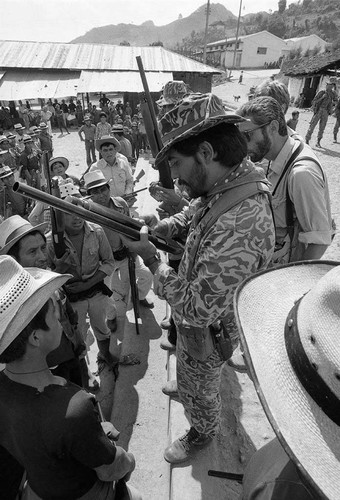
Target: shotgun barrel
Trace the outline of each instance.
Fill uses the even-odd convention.
[[[56,197],[20,182],[15,182],[12,189],[16,192],[28,198],[43,202],[52,207],[63,211],[72,215],[76,214],[81,218],[108,228],[132,239],[138,241],[140,238],[140,230],[142,223],[126,216],[128,220],[129,225],[121,220],[122,214],[118,214],[120,222],[118,222],[118,217],[116,217],[116,213],[111,210],[107,210],[99,205],[105,213],[105,215],[96,212],[82,207]],[[158,235],[154,232],[150,232],[149,239],[159,250],[176,254],[182,251],[181,246],[173,240]],[[93,206],[98,204],[88,203]]]

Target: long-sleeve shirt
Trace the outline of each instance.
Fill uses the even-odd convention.
[[[128,162],[125,156],[117,152],[115,164],[111,166],[103,158],[92,164],[90,171],[96,170],[100,170],[103,174],[105,178],[109,183],[111,196],[115,197],[120,196],[121,197],[132,192],[134,184],[132,172]]]
[[[238,184],[248,175],[254,172],[254,166],[249,162],[245,162],[224,178],[203,198],[196,200],[194,209],[191,213],[192,206],[169,218],[169,235],[182,234],[190,227],[182,259],[179,266],[178,274],[165,263],[160,264],[154,276],[154,289],[158,296],[165,299],[171,306],[174,320],[177,325],[184,321],[190,325],[198,327],[206,327],[221,319],[233,327],[233,297],[236,287],[248,276],[264,268],[269,264],[274,248],[274,227],[269,203],[265,195],[258,194],[240,203],[219,217],[210,229],[202,234],[202,228],[199,222],[194,229],[191,222],[193,212],[202,207],[208,207],[224,189],[225,182]],[[187,273],[196,236],[202,238],[193,263],[191,276],[188,280]]]
[[[95,139],[100,139],[104,136],[112,135],[111,134],[111,126],[109,122],[103,123],[99,122],[96,126]]]
[[[64,241],[67,248],[70,252],[67,263],[69,268],[63,272],[70,273],[78,280],[86,280],[94,276],[97,271],[103,271],[108,277],[114,270],[114,261],[111,248],[104,231],[101,226],[89,222],[85,222],[84,227],[84,236],[81,259],[80,260],[76,250],[66,232],[64,232]],[[48,244],[47,248],[48,254],[48,262],[51,269],[55,269],[55,255],[51,233],[47,233],[47,238]]]

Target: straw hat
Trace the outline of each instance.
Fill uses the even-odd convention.
[[[68,281],[73,276],[68,274],[62,275],[46,270],[35,268],[29,268],[25,269],[10,256],[0,256],[0,354],[3,352],[30,322],[55,291]]]
[[[18,130],[20,129],[24,129],[24,128],[21,123],[16,123],[18,124],[14,124],[14,129]]]
[[[84,175],[84,181],[86,190],[88,191],[94,188],[99,187],[105,185],[109,185],[109,183],[106,179],[103,174],[100,170],[95,170],[89,172]]]
[[[45,122],[41,122],[39,126],[41,130],[48,129],[48,126]]]
[[[115,137],[107,135],[105,135],[100,138],[102,139],[97,139],[95,142],[95,147],[99,152],[102,145],[102,144],[107,143],[113,144],[117,150],[118,152],[120,149],[120,143]]]
[[[112,133],[121,133],[119,132],[123,133],[124,129],[123,124],[118,123],[111,126],[113,127],[111,129]]]
[[[33,142],[32,137],[29,135],[25,135],[24,134],[23,139],[24,144],[28,143]]]
[[[282,446],[320,498],[338,500],[340,495],[340,345],[339,337],[340,327],[340,262],[322,261],[306,261],[292,264],[263,272],[247,279],[238,287],[234,300],[234,306],[244,352],[253,382],[268,418]],[[300,365],[304,377],[298,370]]]
[[[5,165],[1,166],[0,167],[0,179],[3,179],[11,175],[13,175],[13,172],[9,166]],[[4,153],[6,153],[5,151]]]
[[[12,246],[23,237],[34,231],[38,231],[43,235],[49,223],[42,223],[38,225],[34,226],[26,220],[18,215],[14,215],[4,220],[0,225],[0,255],[6,255]]]
[[[65,157],[54,157],[49,160],[49,166],[52,171],[52,167],[56,162],[61,163],[64,167],[66,171],[69,166],[69,160]]]
[[[0,135],[0,143],[8,141],[8,137],[4,135]]]
[[[206,94],[200,94],[190,94],[184,98],[179,104],[170,111],[164,114],[158,123],[160,132],[162,136],[163,147],[156,157],[156,165],[162,160],[169,149],[176,143],[198,134],[223,122],[233,124],[248,120],[235,114],[225,112],[222,101],[215,95],[210,93]]]

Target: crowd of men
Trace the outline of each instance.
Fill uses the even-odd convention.
[[[165,448],[164,457],[170,464],[190,463],[220,432],[221,399],[219,385],[224,363],[251,376],[277,438],[253,456],[244,474],[243,500],[337,498],[340,486],[339,398],[340,350],[336,335],[340,323],[339,271],[336,264],[320,260],[334,235],[326,173],[311,147],[285,122],[290,96],[281,83],[271,80],[258,87],[252,99],[233,113],[227,112],[218,96],[191,92],[183,82],[168,82],[158,103],[160,109],[158,126],[164,143],[155,160],[155,167],[161,169],[167,162],[176,187],[168,190],[158,183],[150,187],[150,193],[163,203],[158,214],[143,214],[139,242],[71,214],[64,214],[64,227],[57,247],[54,233],[46,232],[50,221],[34,219],[34,226],[19,213],[5,219],[0,226],[1,317],[0,362],[6,364],[0,376],[0,447],[4,471],[13,470],[12,481],[7,481],[8,499],[14,498],[25,469],[27,476],[23,498],[115,500],[112,482],[129,479],[135,465],[134,456],[113,443],[115,429],[101,424],[94,398],[82,389],[98,389],[86,363],[87,319],[98,343],[98,371],[107,366],[117,375],[120,356],[109,348],[117,328],[116,309],[118,299],[127,302],[129,259],[134,263],[141,305],[152,307],[145,297],[153,284],[154,292],[168,303],[176,333],[166,348],[176,348],[176,380],[168,382],[167,395],[177,395],[185,410],[191,428]],[[49,168],[64,180],[59,185],[61,197],[72,196],[80,201],[83,195],[107,210],[129,215],[129,195],[133,190],[133,175],[124,146],[124,125],[117,120],[112,126],[104,110],[95,129],[88,114],[78,136],[85,141],[89,170],[83,175],[84,191],[66,173],[68,161],[65,157],[49,158]],[[185,241],[179,264],[166,263],[148,237],[148,226],[160,235]],[[0,180],[8,193],[15,174],[7,164],[0,169]]]

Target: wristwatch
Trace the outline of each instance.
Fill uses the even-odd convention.
[[[144,260],[144,264],[148,267],[149,267],[153,264],[157,262],[161,262],[161,257],[159,253],[160,252],[156,252],[155,254],[147,259]]]

